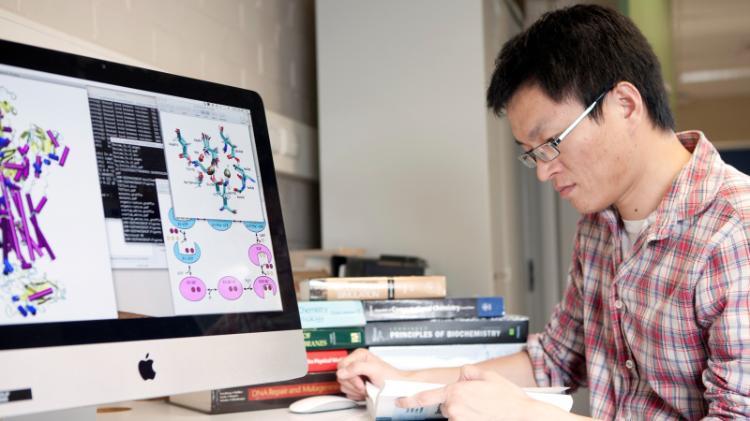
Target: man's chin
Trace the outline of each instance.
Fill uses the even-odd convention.
[[[581,214],[586,214],[597,213],[607,208],[609,206],[603,206],[599,205],[589,202],[584,202],[571,198],[566,199],[572,206],[577,211]]]

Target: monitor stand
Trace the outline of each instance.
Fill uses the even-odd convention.
[[[55,411],[4,418],[0,418],[0,421],[96,421],[96,406],[90,406],[86,407]]]

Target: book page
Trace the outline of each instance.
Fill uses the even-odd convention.
[[[444,384],[439,384],[419,382],[395,380],[386,380],[381,390],[371,383],[366,383],[367,395],[367,407],[372,419],[381,420],[410,420],[433,419],[440,419],[444,418],[440,412],[439,405],[417,408],[400,408],[395,405],[395,400],[401,397],[410,396],[425,391],[444,387]]]
[[[436,389],[446,385],[440,384],[400,380],[386,380],[382,389],[370,383],[366,383],[367,397],[367,407],[372,419],[397,421],[402,420],[433,419],[439,419],[444,418],[440,412],[439,404],[421,408],[400,408],[395,405],[396,399],[416,394],[424,391]],[[573,400],[570,395],[564,394],[568,387],[544,387],[540,388],[523,388],[529,397],[555,406],[567,412],[572,408]]]

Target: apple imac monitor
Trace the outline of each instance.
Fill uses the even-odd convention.
[[[2,247],[0,286],[0,417],[156,396],[296,378],[306,374],[304,349],[264,108],[259,94],[251,91],[0,40],[0,240]]]

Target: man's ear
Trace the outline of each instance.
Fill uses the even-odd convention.
[[[646,116],[646,109],[639,91],[632,83],[625,81],[621,81],[613,88],[610,94],[610,101],[614,100],[614,112],[616,117],[621,119],[628,128],[629,132],[634,133],[636,128],[639,127]]]

